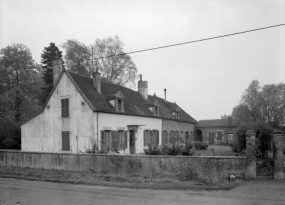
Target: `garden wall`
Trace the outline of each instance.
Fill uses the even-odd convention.
[[[0,166],[12,166],[49,169],[83,171],[93,171],[97,173],[128,175],[136,175],[152,177],[173,177],[188,180],[195,180],[212,183],[227,180],[230,173],[245,176],[246,157],[226,157],[178,156],[160,156],[138,155],[116,155],[82,154],[48,153],[32,152],[10,151],[0,151]]]

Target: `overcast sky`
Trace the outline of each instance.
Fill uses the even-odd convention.
[[[31,50],[34,60],[40,64],[40,56],[44,48],[52,41],[59,47],[66,39],[76,39],[86,44],[91,44],[97,39],[118,36],[124,44],[124,51],[128,52],[190,41],[285,23],[285,1],[269,0],[265,1],[259,0],[201,0],[197,1],[185,0],[142,0],[138,1],[130,0],[30,0],[0,0],[0,49],[17,42],[24,44]],[[242,94],[251,82],[256,78],[262,85],[283,82],[285,82],[285,26],[238,35],[158,50],[134,54],[131,56],[144,80],[148,80],[149,88],[149,94],[164,97],[164,88],[167,88],[167,100],[175,102],[197,120],[206,119],[218,119],[225,114],[231,114],[233,107],[238,104]]]

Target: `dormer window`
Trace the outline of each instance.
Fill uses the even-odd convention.
[[[123,103],[124,98],[123,94],[119,91],[117,93],[113,95],[109,95],[108,98],[108,99],[110,103],[114,108],[117,112],[125,112],[124,107],[124,101]]]
[[[159,116],[159,104],[156,99],[153,103],[150,103],[145,106],[154,114],[152,115]]]
[[[180,117],[179,113],[180,111],[179,107],[175,108],[172,108],[171,110],[171,114],[177,119],[181,118]]]

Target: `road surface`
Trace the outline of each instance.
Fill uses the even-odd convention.
[[[77,185],[36,181],[30,181],[7,178],[0,178],[0,205],[11,205],[15,204],[22,205],[78,205],[109,204],[124,205],[147,204],[163,205],[170,204],[185,204],[190,205],[194,204],[209,205],[207,204],[216,205],[225,204],[238,205],[248,204],[259,205],[268,205],[272,204],[277,205],[285,205],[285,191],[284,193],[285,188],[280,190],[279,186],[283,187],[285,183],[277,184],[276,190],[280,191],[281,195],[274,190],[272,194],[268,194],[268,182],[264,182],[265,192],[268,196],[265,196],[262,191],[257,191],[254,189],[262,187],[258,181],[256,185],[248,184],[239,186],[239,187],[229,191],[190,191],[180,190],[182,191],[164,190],[136,189],[115,188],[111,187],[95,186]],[[276,187],[273,181],[272,188]],[[246,189],[252,190],[252,194],[248,191]]]

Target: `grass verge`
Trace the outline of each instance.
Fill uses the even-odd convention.
[[[61,183],[79,184],[88,185],[92,185],[107,186],[127,188],[146,189],[174,190],[191,190],[195,191],[200,190],[230,190],[238,186],[238,183],[228,182],[221,183],[217,184],[208,184],[196,181],[190,181],[180,180],[172,178],[155,178],[145,177],[137,175],[130,175],[126,176],[118,175],[111,175],[102,173],[86,172],[69,171],[61,170],[54,170],[38,169],[30,168],[12,167],[0,166],[0,177],[7,178],[12,178],[29,180],[40,181],[45,181]]]

